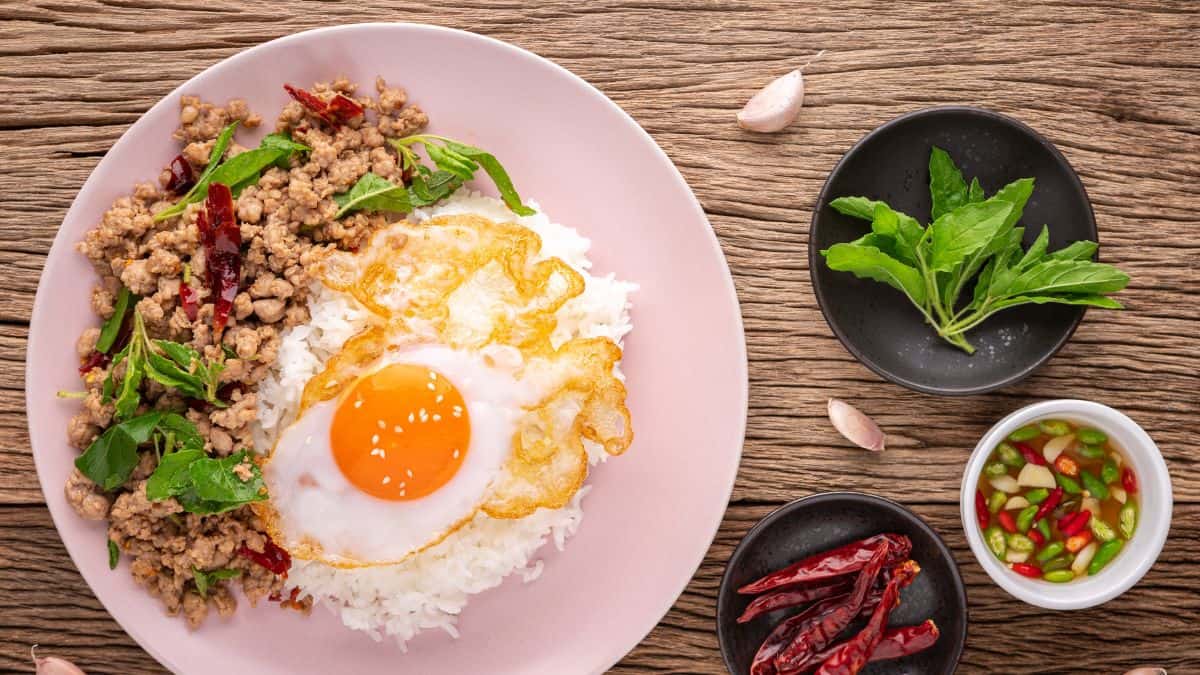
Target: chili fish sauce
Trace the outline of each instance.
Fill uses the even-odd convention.
[[[975,521],[990,552],[1017,574],[1054,583],[1063,583],[1100,573],[1123,549],[1136,532],[1139,510],[1138,480],[1123,454],[1102,430],[1063,420],[1045,419],[1017,429],[993,449],[978,480]]]

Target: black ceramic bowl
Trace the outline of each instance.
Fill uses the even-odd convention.
[[[988,196],[1016,178],[1035,177],[1035,188],[1022,216],[1027,247],[1045,224],[1049,226],[1051,251],[1077,240],[1097,240],[1097,230],[1090,202],[1077,174],[1058,150],[1030,127],[1000,114],[970,107],[937,107],[898,117],[866,135],[843,157],[830,174],[814,208],[809,247],[809,263],[814,291],[824,316],[839,340],[862,363],[889,381],[926,393],[960,395],[984,392],[1020,381],[1053,356],[1068,340],[1085,312],[1084,308],[1059,305],[1027,305],[1000,312],[966,335],[978,350],[971,356],[940,339],[903,295],[884,284],[855,278],[851,273],[830,271],[819,252],[835,243],[852,241],[870,230],[869,223],[837,213],[828,203],[839,196],[863,196],[879,199],[927,224],[929,218],[928,163],[931,146],[941,147],[951,155],[968,179],[978,177]]]
[[[872,674],[953,674],[965,643],[968,617],[965,590],[952,554],[937,534],[920,518],[901,505],[880,497],[850,491],[817,494],[789,503],[766,516],[747,533],[730,558],[719,589],[717,615],[718,638],[725,663],[732,675],[745,675],[760,644],[776,623],[796,610],[780,610],[740,625],[736,621],[752,598],[736,593],[739,587],[808,556],[886,531],[909,536],[914,546],[910,556],[922,569],[912,584],[901,592],[902,603],[888,618],[891,627],[917,624],[932,617],[941,632],[937,642],[924,652],[896,660],[871,663],[861,672]]]

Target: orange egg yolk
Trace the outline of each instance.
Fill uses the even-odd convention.
[[[451,479],[463,463],[470,441],[469,417],[461,394],[453,384],[439,373],[424,366],[409,364],[392,364],[358,380],[342,399],[334,415],[330,431],[330,443],[336,461],[344,476],[361,491],[381,499],[396,501],[418,499],[435,491]]]

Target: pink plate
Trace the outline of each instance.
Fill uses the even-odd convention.
[[[665,154],[635,122],[594,87],[545,59],[504,43],[466,32],[413,24],[366,24],[310,31],[257,46],[205,70],[154,106],[114,145],[82,188],[58,234],[44,270],[33,313],[27,357],[27,408],[35,462],[51,513],[71,556],[98,598],[136,640],[171,670],[189,673],[405,672],[562,674],[604,671],[635,646],[667,611],[699,565],[722,518],[739,463],[747,404],[746,349],[734,287],[714,233],[692,192]],[[193,633],[132,582],[125,562],[116,572],[108,570],[104,526],[76,518],[61,490],[77,453],[66,444],[66,424],[78,404],[56,399],[56,390],[78,388],[73,342],[95,320],[88,307],[93,271],[73,246],[111,203],[139,181],[152,180],[178,150],[170,135],[177,122],[179,95],[189,92],[217,102],[240,96],[270,121],[287,99],[280,83],[306,84],[342,74],[369,86],[377,73],[405,88],[433,119],[432,131],[479,144],[499,156],[524,194],[538,201],[555,220],[574,226],[593,240],[594,269],[641,284],[634,298],[634,331],[627,340],[625,361],[636,440],[628,453],[594,470],[581,529],[562,553],[543,548],[544,574],[531,585],[515,579],[474,599],[461,616],[459,640],[430,630],[409,643],[409,652],[341,627],[334,615],[318,607],[309,619],[266,602],[253,610],[245,602],[232,620],[214,619]]]

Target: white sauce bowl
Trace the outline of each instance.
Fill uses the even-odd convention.
[[[1083,400],[1061,399],[1032,404],[1012,413],[993,426],[980,440],[967,463],[961,486],[960,511],[966,538],[975,557],[991,578],[1009,594],[1030,604],[1048,609],[1073,610],[1096,606],[1116,597],[1135,585],[1152,566],[1163,548],[1170,526],[1173,503],[1170,478],[1167,467],[1155,443],[1139,425],[1123,413],[1104,405]],[[1134,471],[1138,485],[1137,500],[1140,513],[1134,535],[1115,558],[1097,575],[1066,583],[1055,583],[1021,576],[997,559],[987,546],[977,521],[975,510],[975,492],[984,467],[995,447],[1017,428],[1043,419],[1060,419],[1096,428],[1106,433]]]

